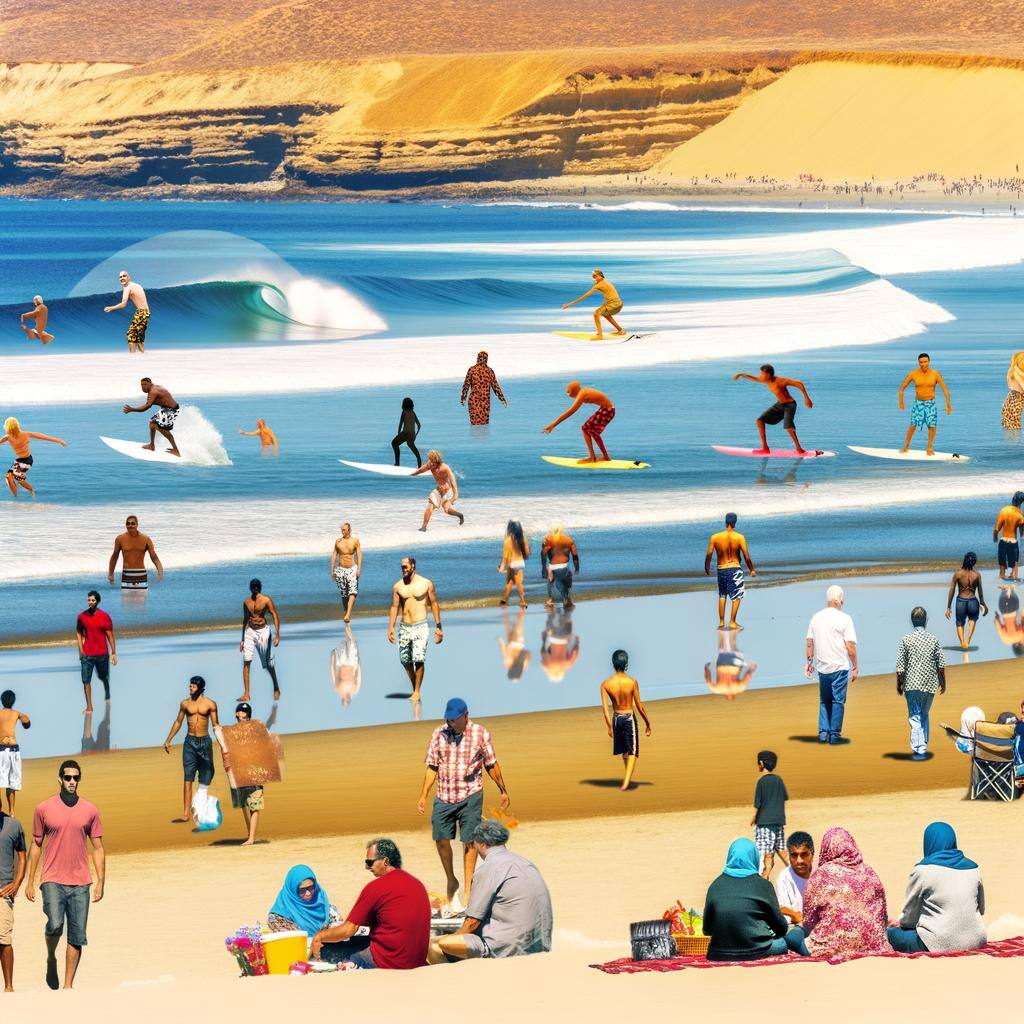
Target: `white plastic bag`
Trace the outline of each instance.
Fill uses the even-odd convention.
[[[222,822],[222,815],[218,799],[209,793],[205,787],[200,787],[193,798],[191,808],[193,818],[199,831],[208,831],[218,829]]]

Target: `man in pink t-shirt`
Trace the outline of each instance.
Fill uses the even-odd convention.
[[[81,675],[86,702],[86,713],[92,713],[91,683],[94,670],[104,686],[106,702],[110,701],[109,673],[110,665],[117,665],[116,643],[111,617],[99,608],[101,597],[97,591],[93,590],[88,593],[88,607],[76,619],[76,638],[81,666]]]
[[[51,990],[60,987],[56,959],[56,950],[67,920],[67,940],[64,989],[72,988],[83,947],[87,942],[86,933],[92,881],[86,844],[87,836],[91,842],[96,879],[91,902],[99,902],[104,895],[105,862],[100,815],[96,806],[77,795],[82,773],[80,765],[75,760],[65,760],[59,768],[60,792],[36,806],[33,823],[33,840],[30,850],[25,895],[29,901],[35,902],[35,883],[41,855],[43,860],[41,886],[46,917],[45,937],[48,955],[46,981]]]

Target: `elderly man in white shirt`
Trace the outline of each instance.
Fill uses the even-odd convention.
[[[840,744],[848,686],[858,676],[857,639],[852,618],[842,610],[844,602],[844,591],[834,584],[827,589],[827,607],[816,613],[810,620],[806,640],[807,665],[805,674],[810,678],[817,670],[820,696],[818,730],[819,743]]]

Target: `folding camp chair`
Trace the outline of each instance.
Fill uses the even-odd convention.
[[[1005,724],[977,722],[975,731],[968,798],[973,800],[991,798],[1009,802],[1015,798],[1014,765],[1014,724]]]

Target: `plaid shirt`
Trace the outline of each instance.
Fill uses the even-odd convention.
[[[424,764],[437,771],[437,798],[445,803],[459,803],[483,789],[483,769],[492,767],[497,763],[489,731],[470,720],[461,736],[457,734],[446,724],[436,729],[433,733]]]
[[[938,670],[945,667],[945,660],[938,638],[921,627],[915,627],[914,631],[901,638],[896,667],[896,672],[904,677],[905,690],[921,691],[934,694],[938,692],[939,686]]]

